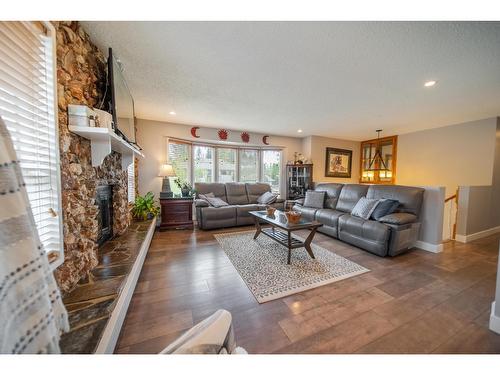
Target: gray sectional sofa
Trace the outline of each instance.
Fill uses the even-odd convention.
[[[254,220],[248,211],[263,210],[267,206],[257,203],[257,199],[266,192],[271,191],[270,185],[263,183],[195,183],[195,189],[198,195],[212,193],[217,197],[228,203],[228,206],[218,207],[212,207],[204,200],[195,198],[196,216],[199,229],[213,229],[253,224]],[[277,199],[271,206],[281,210],[284,208],[284,199]]]
[[[323,208],[315,208],[304,206],[304,200],[298,200],[292,209],[302,213],[303,217],[312,220],[316,220],[324,225],[317,230],[319,231],[380,256],[395,256],[413,247],[417,241],[420,227],[419,215],[424,193],[424,189],[416,187],[389,185],[375,185],[320,183],[315,186],[315,191],[325,191],[325,199]],[[377,220],[367,220],[351,215],[352,210],[361,197],[373,199],[394,199],[399,201],[399,205],[395,213]]]

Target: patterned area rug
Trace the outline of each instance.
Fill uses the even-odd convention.
[[[291,265],[287,265],[287,259],[288,249],[262,234],[255,241],[253,238],[255,231],[233,233],[219,234],[214,235],[217,240],[259,303],[265,302],[283,297],[355,276],[369,271],[369,270],[343,257],[316,245],[312,244],[312,248],[316,259],[310,257],[304,248],[292,249]],[[294,236],[302,240],[299,236]]]

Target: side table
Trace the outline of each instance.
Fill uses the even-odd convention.
[[[173,228],[178,228],[193,229],[193,224],[192,214],[193,208],[193,197],[172,197],[170,198],[160,198],[161,216],[160,231]]]

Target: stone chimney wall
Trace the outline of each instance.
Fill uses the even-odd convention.
[[[91,166],[91,149],[89,141],[69,131],[67,109],[68,104],[80,104],[98,108],[105,94],[106,86],[106,61],[104,55],[90,40],[88,35],[77,22],[52,22],[57,31],[57,75],[59,135],[62,189],[62,207],[63,213],[65,261],[54,273],[63,293],[72,290],[79,280],[91,278],[90,272],[98,263],[98,248],[97,244],[98,226],[97,216],[98,210],[95,200],[97,186],[103,184],[113,184],[113,211],[114,219],[113,230],[115,235],[123,233],[130,224],[131,218],[127,195],[127,171],[122,170],[120,154],[114,152],[106,157],[102,165],[95,168]]]

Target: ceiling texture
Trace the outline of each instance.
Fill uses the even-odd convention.
[[[98,47],[105,53],[110,46],[123,65],[125,77],[135,102],[136,117],[146,119],[289,136],[316,135],[356,140],[375,137],[375,129],[384,129],[384,135],[399,134],[500,115],[500,22],[81,22]],[[438,80],[434,87],[424,88],[426,80]]]

